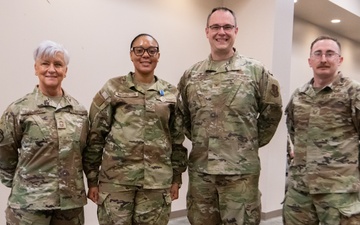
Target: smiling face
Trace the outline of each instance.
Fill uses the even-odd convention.
[[[145,35],[138,37],[133,43],[132,48],[137,48],[142,47],[140,48],[146,49],[145,50],[142,55],[136,55],[134,51],[136,51],[135,49],[131,50],[130,55],[131,60],[133,63],[135,71],[135,74],[138,74],[142,76],[152,76],[154,75],[154,71],[157,65],[160,55],[159,51],[154,54],[153,50],[149,50],[149,48],[152,49],[158,47],[158,43],[152,37]],[[149,52],[153,54],[149,55]]]
[[[336,75],[338,68],[342,63],[343,59],[340,54],[340,49],[336,42],[329,39],[319,40],[319,41],[315,42],[311,50],[311,54],[308,60],[309,65],[313,70],[314,76],[323,79],[334,77]]]
[[[238,29],[236,25],[235,19],[231,12],[223,10],[217,10],[209,17],[208,24],[207,28],[205,29],[206,35],[209,41],[211,49],[211,53],[214,60],[221,60],[226,59],[232,56],[233,52],[233,47]],[[233,27],[230,29],[224,29],[223,26],[228,27]],[[215,27],[215,29],[211,28]]]
[[[62,94],[61,85],[62,81],[66,76],[67,70],[67,66],[64,59],[64,53],[59,52],[52,56],[46,56],[44,55],[36,59],[34,67],[35,69],[35,73],[38,77],[39,81],[39,88],[44,95],[51,96],[58,96]]]

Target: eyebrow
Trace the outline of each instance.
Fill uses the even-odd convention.
[[[334,50],[326,50],[325,53],[328,52],[335,52],[336,54],[336,51]],[[316,52],[324,52],[321,50],[315,50],[317,51],[313,51]]]

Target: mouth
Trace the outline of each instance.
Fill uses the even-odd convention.
[[[144,61],[140,62],[142,65],[150,65],[152,63],[149,61]]]
[[[331,67],[326,66],[320,66],[316,68],[321,69],[327,69]]]
[[[217,38],[215,39],[217,42],[221,42],[221,43],[229,41],[228,40],[228,38]]]

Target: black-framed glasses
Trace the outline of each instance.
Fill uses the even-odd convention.
[[[217,24],[213,24],[215,25],[211,25],[207,27],[209,28],[213,31],[220,31],[221,27],[224,31],[230,31],[234,29],[235,27],[234,25],[228,24],[222,26]]]
[[[334,59],[335,56],[341,56],[340,54],[333,51],[328,51],[324,53],[320,51],[316,51],[312,53],[313,57],[316,59],[320,59],[324,56],[322,55],[325,55],[325,58],[328,59]]]
[[[142,47],[133,47],[132,46],[131,51],[133,51],[136,56],[142,56],[145,52],[145,50],[148,54],[148,55],[153,57],[154,56],[159,52],[159,47],[150,47],[146,49]]]

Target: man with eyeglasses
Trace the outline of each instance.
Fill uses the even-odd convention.
[[[294,157],[289,169],[288,188],[283,207],[283,214],[284,224],[295,225],[301,224],[312,225],[324,224],[328,225],[351,224],[360,224],[360,206],[359,195],[360,187],[359,164],[360,109],[360,84],[343,75],[338,69],[343,61],[341,54],[341,46],[338,40],[329,36],[320,36],[313,41],[310,48],[310,55],[308,62],[313,71],[313,78],[303,86],[295,90],[285,111],[287,116],[286,121],[290,138],[293,144]]]
[[[211,53],[207,59],[197,63],[185,71],[178,85],[181,95],[180,110],[183,114],[186,135],[192,142],[192,150],[189,157],[189,187],[187,197],[188,220],[194,225],[245,224],[259,224],[261,213],[260,193],[258,188],[260,171],[259,148],[269,143],[275,132],[282,115],[282,104],[278,82],[260,62],[242,55],[233,47],[238,29],[233,11],[225,7],[219,7],[212,10],[208,17],[205,31],[211,47]]]
[[[134,72],[130,72],[126,75],[110,79],[94,97],[90,110],[90,132],[87,147],[83,155],[84,170],[88,180],[89,191],[87,196],[98,205],[98,217],[100,225],[113,225],[117,224],[126,225],[144,225],[148,224],[161,225],[168,224],[171,208],[171,202],[178,198],[179,189],[182,182],[181,177],[187,166],[187,150],[182,144],[185,138],[182,131],[181,117],[176,116],[176,101],[178,93],[176,87],[156,76],[155,71],[160,55],[158,41],[149,34],[138,34],[130,44],[130,58],[134,67]]]

